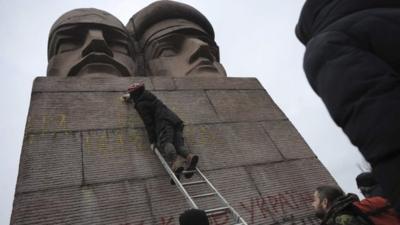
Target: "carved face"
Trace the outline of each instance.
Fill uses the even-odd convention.
[[[167,34],[152,41],[147,46],[144,51],[144,54],[146,66],[149,75],[156,76],[161,75],[175,77],[184,77],[188,76],[205,77],[226,77],[225,71],[222,65],[217,61],[218,51],[217,47],[214,47],[206,36],[202,34],[191,34],[177,33],[173,33]]]
[[[59,76],[63,77],[72,76],[133,76],[135,67],[135,63],[132,58],[131,45],[127,33],[116,28],[105,25],[97,24],[73,24],[60,27],[54,31],[54,36],[52,46],[54,46],[54,54],[49,60],[47,71],[47,76]]]

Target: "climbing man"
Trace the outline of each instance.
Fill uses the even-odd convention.
[[[135,108],[144,122],[150,143],[153,150],[156,145],[178,179],[180,179],[184,169],[184,163],[186,163],[187,171],[194,171],[199,159],[197,155],[190,153],[186,146],[184,144],[183,131],[184,125],[182,120],[161,101],[149,91],[145,90],[145,85],[142,83],[134,83],[128,87],[128,94],[124,95],[123,97],[126,102],[133,102]],[[189,172],[184,174],[186,178],[191,178],[194,174]]]

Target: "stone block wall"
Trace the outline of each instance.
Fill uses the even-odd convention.
[[[32,224],[95,224],[136,225],[169,225],[178,224],[178,217],[188,206],[176,187],[169,184],[169,179],[156,157],[149,149],[149,145],[143,123],[133,107],[119,100],[129,83],[142,80],[148,88],[185,121],[185,139],[190,150],[200,156],[199,168],[203,170],[216,187],[249,224],[318,224],[310,205],[312,192],[317,185],[336,183],[313,153],[293,126],[255,78],[168,78],[164,77],[140,78],[66,78],[38,77],[34,82],[21,157],[11,224],[25,225]],[[229,224],[226,214],[210,218],[211,225]],[[217,202],[211,199],[198,203],[203,208],[216,206]],[[204,192],[204,188],[198,187],[192,193]]]

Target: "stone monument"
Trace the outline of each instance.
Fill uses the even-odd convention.
[[[48,61],[47,76],[56,76],[60,77],[81,76],[133,76],[135,72],[134,54],[133,45],[123,24],[114,16],[104,11],[92,8],[83,8],[70,11],[61,16],[53,25],[50,31],[48,43]]]
[[[138,52],[144,59],[144,73],[148,76],[195,77],[226,77],[226,73],[219,59],[219,49],[214,39],[214,31],[210,23],[205,16],[191,6],[185,4],[172,1],[158,1],[144,8],[132,16],[127,26],[130,35],[137,42]]]
[[[43,224],[166,225],[178,224],[178,217],[188,206],[177,188],[169,183],[169,178],[157,158],[150,150],[143,123],[134,108],[119,100],[130,83],[140,81],[181,118],[185,121],[185,137],[188,148],[200,156],[199,166],[219,191],[249,224],[319,224],[315,218],[310,202],[315,187],[324,184],[335,184],[334,180],[316,157],[290,122],[255,78],[228,78],[221,64],[212,26],[203,14],[188,5],[171,1],[158,1],[136,13],[128,23],[129,36],[118,19],[103,11],[94,9],[81,9],[70,11],[58,19],[51,29],[49,40],[49,61],[47,77],[38,77],[34,81],[22,152],[11,221],[13,225]],[[212,225],[231,224],[227,213],[209,217]],[[198,204],[202,208],[218,207],[218,201],[205,199]],[[192,194],[207,192],[200,187],[189,190]]]

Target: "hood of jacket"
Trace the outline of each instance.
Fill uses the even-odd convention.
[[[302,9],[298,23],[295,29],[296,36],[303,44],[307,44],[310,39],[317,34],[324,28],[342,18],[354,13],[364,10],[376,8],[400,8],[400,0],[307,0]]]
[[[357,202],[356,206],[363,210],[365,212],[372,212],[377,210],[378,209],[382,209],[385,207],[389,207],[391,208],[390,204],[388,200],[384,198],[379,196],[374,196],[376,197],[372,197],[366,198],[364,199],[359,202]]]

